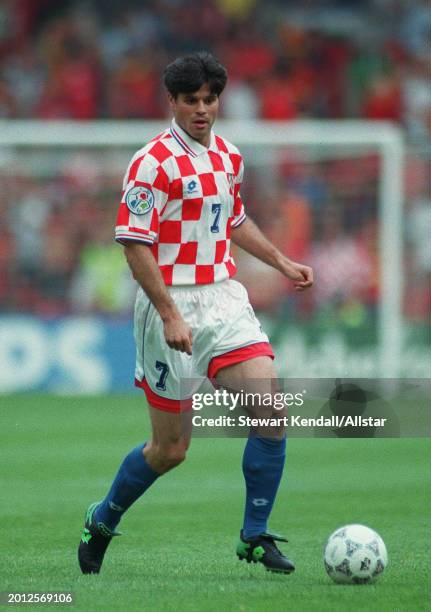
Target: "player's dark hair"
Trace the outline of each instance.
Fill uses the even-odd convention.
[[[176,59],[165,68],[164,75],[164,84],[169,93],[175,98],[181,93],[193,93],[200,89],[204,84],[208,83],[210,92],[219,96],[224,89],[227,81],[227,69],[209,52],[202,51],[183,56]]]

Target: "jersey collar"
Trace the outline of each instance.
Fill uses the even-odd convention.
[[[192,138],[176,123],[175,119],[173,118],[170,129],[170,133],[175,140],[186,152],[188,154],[193,157],[197,157],[211,150],[216,151],[217,149],[216,141],[214,132],[212,130],[211,133],[210,145],[208,148]]]

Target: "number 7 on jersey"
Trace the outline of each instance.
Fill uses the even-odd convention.
[[[221,203],[213,203],[212,206],[212,212],[214,215],[214,221],[210,228],[212,233],[219,233],[219,223],[221,211]]]

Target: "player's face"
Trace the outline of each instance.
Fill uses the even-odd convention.
[[[205,83],[198,91],[191,93],[179,93],[176,99],[169,95],[170,104],[174,114],[175,119],[179,126],[183,129],[194,139],[203,145],[208,147],[210,143],[211,133],[211,129],[216,119],[219,106],[219,99],[217,95],[210,92],[209,85]]]

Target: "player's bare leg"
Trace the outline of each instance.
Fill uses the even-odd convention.
[[[265,394],[274,394],[277,390],[277,376],[272,359],[266,356],[261,356],[223,368],[217,373],[216,380],[223,387],[238,391],[243,390],[248,393],[258,394],[262,396]],[[253,417],[276,417],[274,418],[284,417],[286,414],[285,409],[277,410],[271,405],[254,405],[250,403],[242,407]],[[258,427],[254,433],[259,436],[281,439],[285,438],[285,428],[281,425],[279,426],[265,427]]]
[[[285,434],[283,425],[278,425],[271,428],[265,427],[258,427],[249,438],[243,455],[243,471],[246,484],[246,500],[243,527],[237,549],[237,554],[240,559],[245,559],[249,562],[261,562],[268,570],[288,574],[295,570],[293,563],[276,547],[275,541],[287,541],[284,537],[268,532],[267,523],[276,495],[281,478],[285,459]],[[263,394],[276,392],[276,373],[270,357],[262,356],[221,369],[217,375],[217,382],[223,386],[232,390]],[[277,410],[272,406],[247,405],[243,407],[254,417],[285,417],[285,410]],[[276,423],[282,423],[281,419]]]
[[[179,414],[166,412],[150,407],[150,413],[152,425],[152,436],[151,440],[145,447],[143,452],[146,459],[150,466],[157,472],[162,474],[177,466],[185,460],[186,456],[186,452],[190,444],[192,423],[190,411]]]

